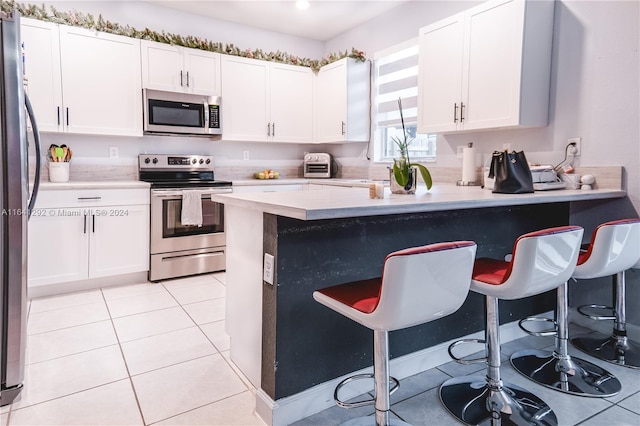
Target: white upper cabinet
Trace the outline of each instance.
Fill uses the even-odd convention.
[[[32,104],[40,131],[51,132],[62,131],[62,86],[60,60],[60,54],[58,26],[52,23],[25,18],[21,18],[21,35],[25,53],[24,64],[24,71],[28,82],[26,90]]]
[[[176,92],[192,93],[202,95],[220,95],[221,90],[220,61],[221,55],[217,53],[160,43],[146,40],[141,40],[142,56],[142,83],[144,88]]]
[[[140,41],[136,39],[32,20],[24,18],[21,22],[22,40],[24,44],[26,73],[28,80],[28,91],[41,131],[47,131],[90,134],[142,136],[142,114],[140,64]]]
[[[222,93],[224,105],[222,117],[223,139],[228,140],[255,141],[268,141],[270,134],[270,123],[268,111],[268,98],[269,94],[268,75],[268,62],[223,55],[222,60]]]
[[[548,121],[548,112],[554,5],[552,0],[533,1],[525,0],[491,0],[457,15],[422,28],[419,33],[419,71],[418,132],[429,133],[478,130],[496,128],[546,126]]]
[[[60,26],[60,37],[64,110],[64,124],[67,132],[93,134],[142,136],[142,109],[140,71],[140,40],[104,33],[96,32],[74,27]]]
[[[256,141],[295,142],[309,143],[313,141],[313,72],[308,67],[294,66],[226,55],[222,55],[222,93],[224,105],[223,124],[223,140]]]
[[[296,142],[309,143],[313,141],[313,85],[314,75],[312,70],[307,67],[296,66],[273,63],[270,67],[270,119],[272,127],[271,134],[273,140],[281,142]]]
[[[315,142],[369,141],[370,129],[370,64],[361,62],[349,58],[345,58],[321,68],[316,78],[315,95],[316,103]]]

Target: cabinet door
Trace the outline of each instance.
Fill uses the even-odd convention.
[[[268,109],[269,90],[268,81],[268,62],[248,59],[224,55],[222,61],[222,93],[224,105],[222,118],[223,122],[223,139],[228,140],[259,141],[267,141],[270,137],[270,133]]]
[[[418,92],[418,132],[423,133],[433,133],[458,129],[461,116],[461,96],[463,52],[464,14],[459,14],[421,29],[419,35],[419,69]]]
[[[272,64],[270,72],[271,92],[270,105],[273,140],[281,142],[296,142],[309,143],[313,141],[313,71],[306,67]]]
[[[128,206],[111,206],[95,209],[90,226],[90,243],[89,278],[95,278],[144,271],[148,271],[149,259],[149,205],[130,205]]]
[[[181,47],[145,40],[141,40],[141,49],[142,84],[144,88],[168,91],[183,91],[180,80],[183,70],[183,56]],[[185,76],[183,72],[182,78],[184,83]]]
[[[220,58],[221,54],[194,49],[190,49],[184,48],[184,69],[186,70],[185,89],[191,93],[203,95],[220,95],[221,91]]]
[[[88,219],[85,209],[59,208],[61,209],[40,209],[29,219],[28,234],[28,286],[32,287],[86,279],[88,275]]]
[[[62,111],[62,93],[60,67],[60,52],[58,26],[52,23],[24,18],[21,21],[21,35],[24,48],[24,71],[28,81],[26,90],[31,102],[38,125],[40,131],[62,131],[61,115]]]
[[[316,142],[332,142],[345,140],[346,133],[347,107],[347,65],[346,61],[342,60],[323,67],[318,73],[316,82],[317,110],[316,127],[317,125]]]
[[[472,9],[468,14],[465,29],[465,40],[467,40],[463,73],[463,96],[466,100],[464,129],[481,129],[517,125],[519,121],[519,112],[523,39],[523,21],[525,3],[520,1],[507,0],[500,2],[492,2]]]
[[[66,131],[73,133],[142,136],[142,116],[140,54],[140,40],[103,33],[98,33],[74,27],[60,26],[60,36],[63,92],[64,98],[64,120]]]

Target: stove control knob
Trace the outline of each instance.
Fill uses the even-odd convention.
[[[153,158],[152,162],[154,163],[152,164],[157,164],[158,163],[158,159],[157,158]]]
[[[144,164],[149,164],[151,160],[147,157],[148,158],[145,158],[144,162],[146,163]]]
[[[203,164],[204,162],[205,161],[201,158],[199,161],[199,164]]]
[[[210,164],[211,160],[210,159],[206,159],[205,163],[208,164]]]
[[[197,159],[195,158],[192,159],[192,164],[196,165],[195,164],[197,163]]]

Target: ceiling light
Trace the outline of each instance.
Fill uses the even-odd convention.
[[[309,8],[310,6],[310,2],[307,0],[296,0],[295,5],[299,10],[305,10]]]

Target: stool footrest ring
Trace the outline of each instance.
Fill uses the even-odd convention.
[[[580,314],[589,318],[593,320],[615,320],[617,316],[613,315],[607,316],[591,315],[583,311],[587,308],[606,310],[612,310],[615,308],[609,306],[592,304],[590,305],[582,305],[577,308],[577,310]]]
[[[344,386],[352,381],[362,379],[368,379],[375,378],[374,374],[360,374],[348,377],[340,382],[336,387],[334,393],[334,399],[337,405],[343,408],[347,408],[347,409],[360,407],[369,405],[373,405],[375,402],[375,398],[370,399],[366,400],[349,403],[343,401],[339,399],[338,394],[340,389]],[[393,377],[389,377],[390,381],[394,383],[389,392],[389,395],[393,394],[399,387],[399,381]]]
[[[472,359],[465,359],[461,357],[455,356],[453,353],[453,349],[458,346],[462,344],[477,343],[485,344],[487,340],[479,339],[461,339],[454,342],[448,347],[448,351],[449,355],[455,362],[466,365],[484,362],[488,359],[484,357]]]
[[[557,325],[554,319],[541,317],[528,317],[521,319],[518,323],[519,327],[524,331],[530,335],[535,336],[555,336],[557,333],[555,327]],[[554,324],[554,329],[552,330],[535,332],[528,329],[523,325],[527,322],[548,322]]]

